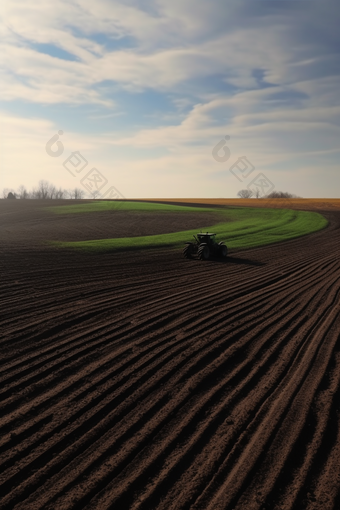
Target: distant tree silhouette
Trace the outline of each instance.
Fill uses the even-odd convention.
[[[24,185],[20,185],[16,193],[12,188],[4,188],[2,192],[2,197],[5,199],[9,198],[10,199],[16,198],[23,199],[37,199],[41,200],[52,199],[69,199],[67,198],[76,199],[81,199],[85,198],[86,194],[84,190],[80,188],[76,188],[68,190],[60,188],[59,189],[53,184],[45,180],[40,180],[37,187],[33,188],[29,193]]]
[[[21,185],[20,185],[18,189],[17,195],[19,199],[28,199],[29,197],[29,193],[26,189],[25,186]]]
[[[268,195],[267,195],[263,198],[280,198],[278,199],[285,198],[300,198],[302,197],[298,197],[294,194],[293,194],[286,192],[278,191],[274,191]]]
[[[68,190],[67,193],[70,199],[83,199],[85,194],[84,190],[81,189],[76,187],[76,188]]]
[[[245,190],[241,190],[236,194],[241,198],[251,198],[253,196],[253,192],[252,191],[248,189],[243,189]]]

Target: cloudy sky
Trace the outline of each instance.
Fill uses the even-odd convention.
[[[0,188],[16,188],[23,183],[30,190],[42,178],[64,188],[100,189],[100,193],[119,193],[126,198],[161,197],[236,197],[237,191],[262,183],[261,193],[268,186],[304,197],[340,198],[340,6],[336,0],[95,0],[61,0],[47,1],[5,0],[1,8],[1,171]]]

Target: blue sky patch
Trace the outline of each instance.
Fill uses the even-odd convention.
[[[39,52],[61,60],[74,61],[78,60],[78,58],[70,53],[59,47],[49,43],[31,43],[30,45],[32,49],[33,49]]]

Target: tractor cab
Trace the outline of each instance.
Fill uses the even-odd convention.
[[[205,243],[209,245],[212,245],[216,243],[216,234],[214,233],[198,233],[197,236],[200,243]]]

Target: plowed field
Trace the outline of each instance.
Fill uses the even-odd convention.
[[[17,229],[16,240],[1,245],[0,463],[0,508],[22,510],[100,509],[178,510],[263,509],[340,509],[340,210],[324,211],[330,225],[322,231],[282,244],[231,253],[226,262],[185,260],[178,251],[156,250],[94,255],[56,250],[28,242],[31,229],[23,208],[22,229]],[[11,234],[10,213],[1,200],[1,226]],[[169,225],[157,226],[167,232]]]
[[[340,199],[304,199],[300,198],[284,199],[234,199],[176,199],[162,199],[162,202],[168,202],[181,204],[185,203],[189,205],[195,204],[203,206],[205,205],[214,206],[231,206],[254,207],[287,208],[292,209],[320,211],[327,210],[340,210]],[[150,201],[161,201],[158,199],[147,199]]]

